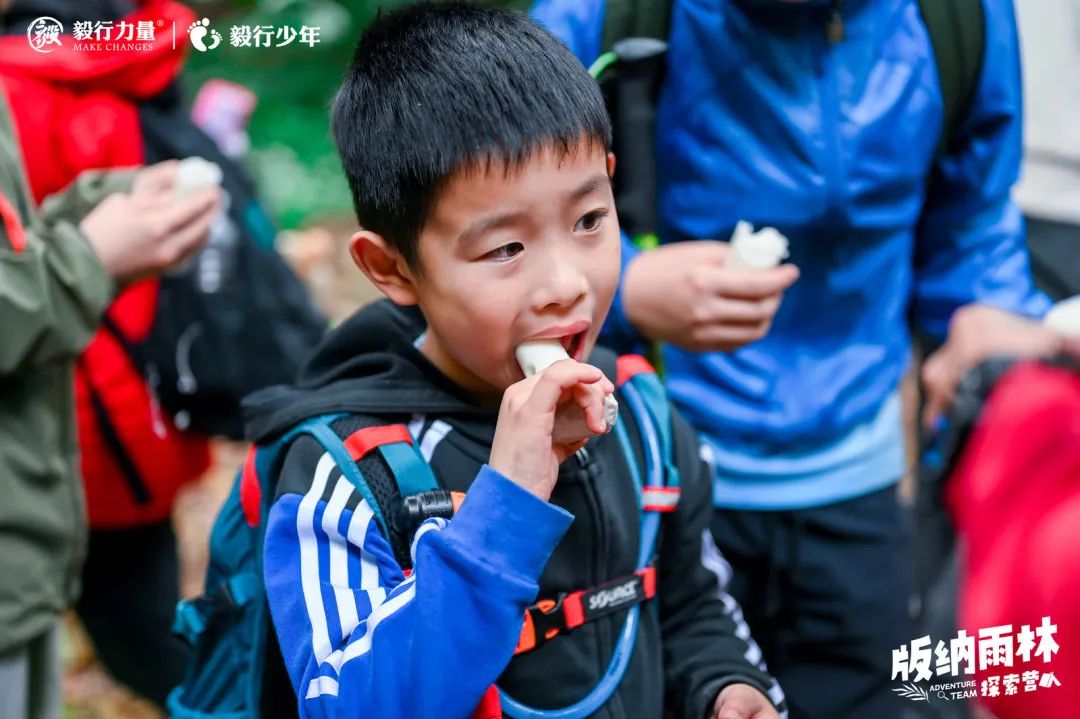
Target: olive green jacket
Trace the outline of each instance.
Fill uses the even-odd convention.
[[[25,239],[20,250],[14,244],[10,225],[0,221],[0,654],[45,632],[78,592],[78,579],[85,550],[86,523],[78,465],[74,410],[73,373],[75,359],[90,339],[102,313],[113,297],[115,287],[86,239],[79,232],[78,223],[108,193],[129,189],[132,173],[85,173],[64,193],[48,198],[35,218],[8,109],[0,91],[0,191],[24,228]]]

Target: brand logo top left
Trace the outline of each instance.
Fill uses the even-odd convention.
[[[43,53],[49,53],[62,46],[60,37],[64,32],[63,24],[55,18],[44,16],[35,19],[27,28],[27,38],[31,49]]]

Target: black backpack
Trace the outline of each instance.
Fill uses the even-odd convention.
[[[245,395],[267,386],[292,382],[304,359],[325,333],[329,323],[314,304],[307,289],[273,247],[276,230],[256,197],[253,184],[241,166],[221,153],[215,142],[189,119],[174,88],[139,107],[147,165],[167,159],[198,156],[215,163],[222,169],[227,208],[215,226],[206,246],[185,267],[161,277],[157,311],[152,328],[145,340],[134,344],[107,317],[104,324],[144,375],[162,407],[180,429],[239,439],[244,436],[240,402]]]
[[[664,76],[664,58],[674,0],[606,0],[602,45],[604,53],[591,70],[600,81],[613,123],[614,152],[619,159],[619,171],[615,181],[615,194],[621,225],[640,247],[648,249],[656,245],[655,175],[652,136],[658,92]],[[985,48],[985,16],[981,0],[919,0],[918,4],[932,44],[944,103],[943,131],[937,152],[938,157],[952,149],[959,126],[966,116],[980,76]],[[831,40],[842,38],[841,1],[834,0],[828,30]]]

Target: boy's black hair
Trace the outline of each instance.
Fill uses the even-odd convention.
[[[442,184],[455,172],[480,163],[504,162],[508,169],[519,167],[539,150],[550,148],[570,154],[584,142],[608,150],[611,143],[610,121],[598,86],[567,48],[522,13],[458,2],[417,4],[380,17],[364,32],[332,109],[332,131],[347,175],[359,224],[385,238],[412,268],[419,270],[418,240]]]

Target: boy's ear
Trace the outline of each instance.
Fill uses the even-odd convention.
[[[391,246],[381,235],[367,230],[360,230],[352,235],[349,244],[350,254],[354,262],[375,286],[396,304],[404,306],[418,304],[418,295],[415,287],[413,274],[398,251]]]
[[[616,158],[614,152],[609,152],[607,155],[607,167],[609,178],[613,178],[614,176],[616,164]]]

